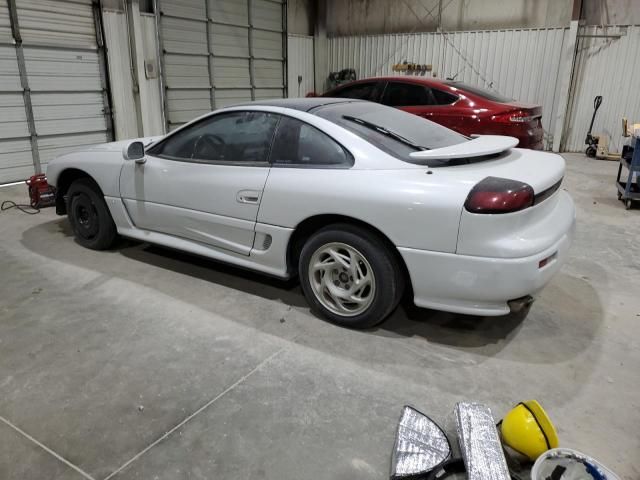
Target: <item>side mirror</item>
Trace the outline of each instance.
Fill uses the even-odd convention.
[[[127,143],[123,149],[122,153],[125,160],[133,160],[140,164],[145,163],[146,159],[145,158],[144,144],[140,141],[132,141]]]

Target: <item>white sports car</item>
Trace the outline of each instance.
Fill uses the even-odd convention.
[[[92,249],[110,248],[118,234],[208,257],[284,279],[297,275],[311,307],[332,322],[351,327],[369,327],[383,320],[397,306],[405,289],[409,289],[417,306],[475,315],[501,315],[528,304],[566,260],[575,224],[574,204],[568,194],[559,188],[565,171],[564,159],[555,154],[514,148],[518,141],[512,137],[484,136],[469,138],[417,116],[378,104],[348,99],[310,98],[264,101],[224,108],[203,116],[162,137],[108,143],[58,157],[48,165],[48,179],[57,189],[57,213],[67,214],[78,243]]]

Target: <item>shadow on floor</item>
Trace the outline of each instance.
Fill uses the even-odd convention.
[[[148,286],[187,302],[196,303],[200,308],[211,309],[211,303],[197,295],[176,293],[175,280],[163,281],[144,275],[139,275],[136,266],[147,265],[270,300],[274,300],[308,313],[308,305],[296,280],[284,281],[186,253],[122,238],[110,252],[96,252],[84,249],[71,240],[72,233],[65,217],[30,228],[24,232],[22,242],[30,250],[55,259]],[[544,290],[543,301],[534,304],[535,319],[529,314],[527,337],[530,341],[523,344],[518,353],[524,359],[538,363],[551,363],[568,359],[589,348],[602,320],[602,309],[597,295],[592,286],[586,281],[560,274],[554,281],[557,286]],[[480,317],[454,314],[415,307],[407,298],[392,315],[378,327],[357,333],[385,337],[422,337],[428,342],[474,352],[487,357],[496,355],[514,338],[522,327],[526,314],[512,314],[499,317]],[[538,354],[547,348],[545,342],[563,342],[548,356]]]

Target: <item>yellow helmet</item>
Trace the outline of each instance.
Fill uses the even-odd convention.
[[[555,428],[550,419],[540,404],[534,400],[520,403],[506,414],[500,425],[502,440],[509,447],[534,461],[543,453],[552,448],[557,448],[559,443]]]

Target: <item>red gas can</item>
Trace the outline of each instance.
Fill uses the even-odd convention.
[[[49,185],[45,174],[38,174],[29,178],[26,182],[30,198],[30,206],[37,209],[45,207],[52,206],[55,204],[55,188]]]

